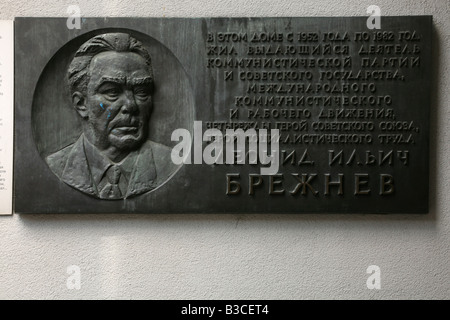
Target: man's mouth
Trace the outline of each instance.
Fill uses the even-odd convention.
[[[138,126],[136,125],[121,125],[116,127],[111,131],[115,132],[124,133],[136,133],[138,130]]]

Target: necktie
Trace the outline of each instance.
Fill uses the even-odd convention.
[[[121,174],[121,173],[120,169],[118,165],[112,165],[108,170],[106,174],[108,181],[101,191],[100,192],[99,196],[103,199],[119,199],[123,198],[122,193],[120,190],[119,186],[119,182]]]

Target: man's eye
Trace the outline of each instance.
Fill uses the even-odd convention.
[[[103,91],[102,94],[103,94],[111,98],[116,98],[120,94],[120,90],[113,88],[112,89],[108,89]]]
[[[150,94],[148,90],[144,89],[136,89],[138,90],[134,90],[134,94],[140,98],[146,98],[150,96]]]
[[[108,90],[104,93],[111,95],[115,95],[119,94],[119,91],[116,89],[111,89],[109,90]]]

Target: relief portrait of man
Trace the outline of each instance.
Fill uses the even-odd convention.
[[[171,148],[148,139],[149,122],[153,108],[152,97],[154,89],[153,69],[151,58],[146,48],[137,40],[126,33],[106,33],[91,38],[78,49],[68,68],[67,79],[70,90],[71,105],[75,110],[81,121],[82,133],[76,142],[46,157],[46,162],[54,173],[66,184],[80,191],[100,199],[124,199],[150,191],[165,182],[177,168],[171,160]]]

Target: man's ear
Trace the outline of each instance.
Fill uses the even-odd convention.
[[[72,94],[72,105],[81,117],[85,119],[88,118],[88,115],[85,98],[83,94],[80,92],[77,91]]]

